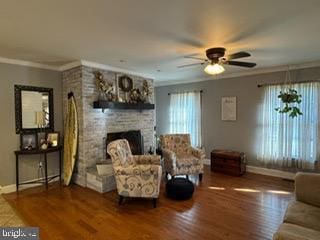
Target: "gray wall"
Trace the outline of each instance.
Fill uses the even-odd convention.
[[[256,159],[256,151],[255,149],[257,141],[256,137],[257,121],[257,113],[259,104],[261,103],[263,90],[262,88],[257,88],[257,84],[277,82],[283,82],[285,77],[285,72],[275,72],[273,73],[263,74],[233,78],[216,80],[210,80],[196,83],[184,84],[156,87],[156,108],[157,130],[157,135],[168,133],[169,129],[168,121],[169,117],[169,107],[170,99],[167,93],[174,92],[194,90],[203,90],[203,142],[208,157],[211,150],[217,148],[244,151],[247,155],[249,165],[262,166]],[[233,122],[221,121],[221,96],[237,96],[237,121]],[[300,81],[320,79],[320,67],[317,68],[309,68],[292,71],[291,75],[292,79]]]
[[[53,88],[54,98],[55,130],[62,132],[63,128],[62,105],[62,86],[61,73],[59,72],[15,65],[0,63],[0,134],[1,138],[0,143],[0,185],[5,186],[11,184],[15,184],[15,162],[14,151],[19,149],[20,141],[19,135],[15,134],[15,123],[14,90],[14,84]],[[37,164],[40,158],[40,157],[36,155],[34,156],[28,156],[21,158],[20,173],[20,177],[21,181],[34,179],[38,177]],[[48,174],[50,175],[58,172],[58,155],[54,153],[48,159]]]

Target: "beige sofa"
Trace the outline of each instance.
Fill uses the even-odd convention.
[[[283,222],[280,226],[278,230],[273,237],[274,240],[320,240],[320,174],[310,173],[298,173],[295,178],[295,200],[290,203],[287,209]]]

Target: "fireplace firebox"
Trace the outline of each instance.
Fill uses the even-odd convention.
[[[131,151],[133,155],[139,155],[144,154],[144,148],[143,137],[140,130],[130,130],[132,131],[118,132],[108,133],[107,136],[106,141],[106,145],[107,147],[109,143],[115,140],[122,139],[126,139],[129,143]],[[108,160],[110,157],[107,152],[107,154],[106,155]]]

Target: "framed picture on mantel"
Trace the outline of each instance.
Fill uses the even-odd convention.
[[[222,97],[221,110],[222,117],[222,121],[236,121],[237,105],[237,101],[236,97]]]

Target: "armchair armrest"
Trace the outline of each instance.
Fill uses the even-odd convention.
[[[146,165],[140,164],[142,165],[132,165],[127,167],[123,167],[119,166],[114,168],[114,171],[116,176],[123,175],[128,175],[126,176],[135,175],[156,175],[160,173],[161,176],[161,171],[162,167],[157,165]]]
[[[132,158],[133,156],[133,161],[134,163],[139,165],[142,164],[159,165],[160,165],[160,156],[156,155],[133,155]]]
[[[205,158],[205,154],[203,150],[198,148],[191,147],[191,151],[192,155],[200,159],[204,159]]]
[[[313,205],[320,207],[320,174],[314,173],[297,173],[295,177],[295,190],[296,200]]]
[[[163,159],[164,157],[164,163],[166,170],[169,170],[175,167],[176,165],[176,154],[172,151],[168,149],[162,149]]]

